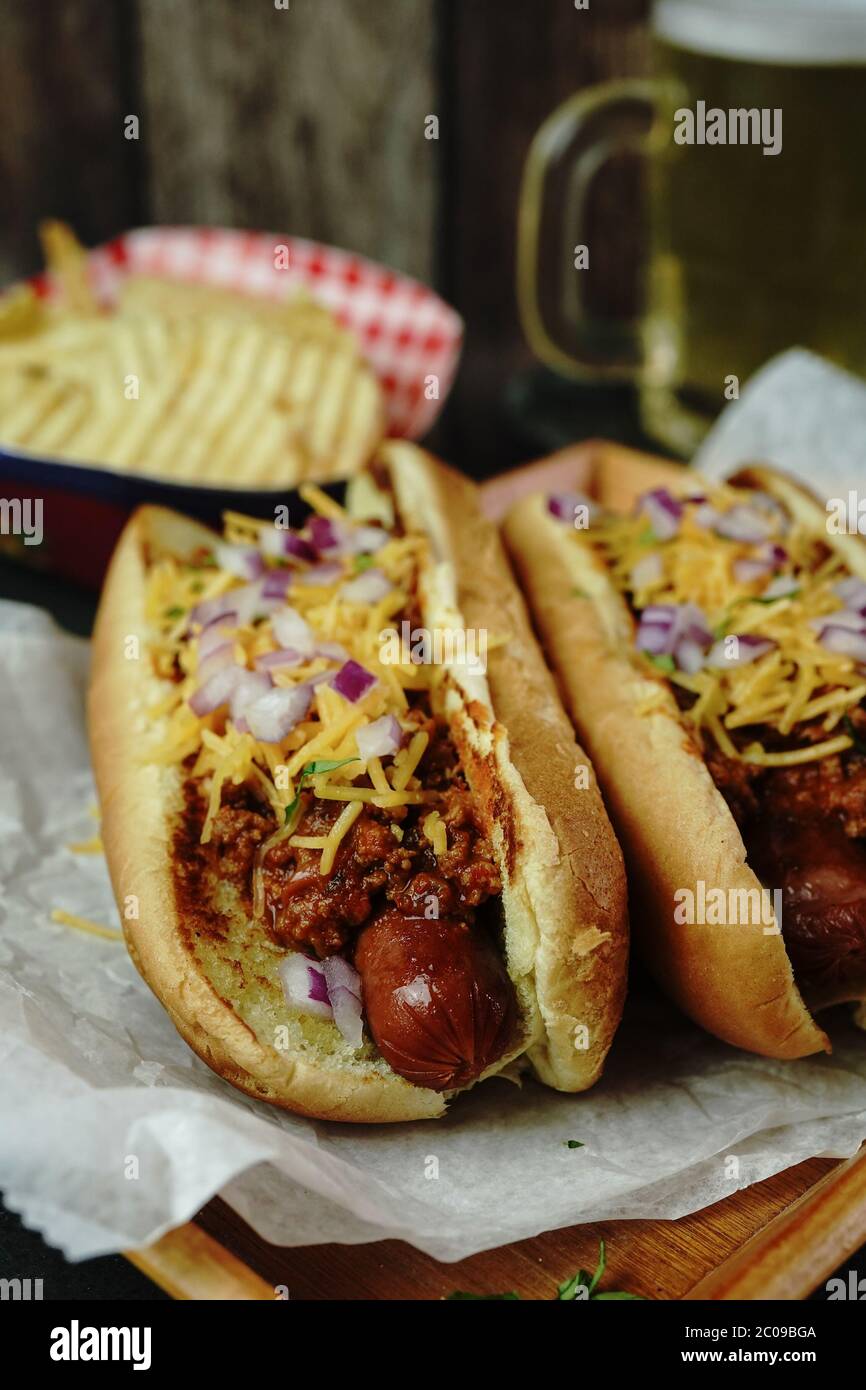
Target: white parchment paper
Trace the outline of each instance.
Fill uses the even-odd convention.
[[[188,1218],[217,1191],[265,1238],[281,1244],[354,1243],[396,1236],[445,1261],[574,1222],[618,1218],[679,1217],[813,1155],[852,1155],[866,1136],[866,1035],[853,1027],[845,1008],[828,1016],[835,1054],[788,1064],[747,1056],[706,1037],[645,988],[634,991],[601,1084],[582,1097],[560,1096],[527,1080],[521,1088],[498,1079],[457,1100],[444,1121],[393,1127],[354,1127],[310,1122],[244,1098],[192,1055],[135,971],[122,943],[90,937],[50,921],[56,906],[115,927],[117,918],[102,857],[74,855],[66,846],[92,837],[94,797],[82,717],[87,645],[59,633],[39,611],[9,603],[0,605],[0,1182],[7,1204],[73,1259],[143,1245]]]
[[[728,405],[706,438],[693,464],[708,477],[721,478],[748,462],[765,462],[784,468],[823,496],[843,496],[866,479],[866,391],[863,381],[806,350],[797,347],[775,357],[750,379],[739,400]]]

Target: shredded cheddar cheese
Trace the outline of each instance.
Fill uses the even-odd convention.
[[[351,544],[323,557],[313,582],[306,582],[307,561],[294,563],[284,600],[262,604],[258,613],[240,599],[253,583],[218,566],[224,559],[222,547],[196,564],[172,557],[159,558],[149,570],[146,605],[150,653],[155,671],[168,685],[148,711],[156,731],[141,752],[144,761],[167,766],[185,764],[200,788],[204,810],[200,840],[209,844],[228,789],[248,784],[268,803],[276,819],[276,830],[257,847],[253,872],[253,911],[260,917],[264,904],[264,858],[285,840],[293,849],[319,852],[319,873],[330,874],[341,844],[367,805],[383,810],[435,804],[441,793],[423,790],[416,772],[430,740],[410,713],[412,692],[435,690],[443,678],[442,667],[414,662],[403,644],[401,624],[414,612],[415,593],[428,551],[423,535],[388,535],[362,565]],[[222,660],[252,674],[268,669],[271,691],[309,690],[307,709],[283,737],[272,743],[255,736],[243,716],[234,717],[228,700],[207,713],[195,713],[208,703],[193,699],[218,667],[202,668],[219,645]],[[388,715],[403,732],[404,745],[391,754],[364,758],[358,740],[360,730]],[[269,665],[267,657],[290,643],[281,641],[272,620],[289,606],[312,639],[283,665]],[[225,544],[247,547],[259,545],[267,523],[234,511],[225,513]],[[346,510],[319,488],[305,484],[301,495],[316,513],[348,532],[354,524]],[[327,833],[301,833],[304,808],[311,796],[341,806]],[[347,698],[333,680],[344,663],[354,663],[373,678],[357,700]],[[387,582],[371,601],[344,595],[344,588],[373,566]],[[424,832],[438,857],[448,851],[447,829],[434,808],[424,817]],[[389,828],[397,843],[404,832],[395,819]],[[207,645],[202,652],[203,635],[214,601]],[[282,562],[263,557],[268,574]],[[220,611],[234,616],[220,628]],[[240,591],[237,607],[230,607],[234,590]]]
[[[85,918],[69,913],[62,909],[54,909],[51,913],[51,920],[56,923],[70,927],[88,934],[112,940],[123,940],[123,934],[120,930],[108,927]]]
[[[357,819],[363,809],[360,801],[349,802],[338,818],[326,839],[321,856],[319,870],[321,875],[329,874],[333,867],[334,859],[341,840]]]
[[[831,650],[821,642],[822,621],[844,607],[835,585],[850,573],[841,557],[832,550],[823,534],[772,510],[766,511],[766,534],[762,540],[740,541],[701,516],[701,506],[713,508],[716,519],[736,507],[750,507],[755,497],[749,490],[723,485],[697,501],[684,501],[675,534],[663,541],[654,534],[649,516],[642,508],[629,517],[602,515],[587,531],[575,533],[578,543],[591,545],[602,557],[613,580],[638,615],[650,605],[697,605],[717,643],[726,637],[768,639],[768,648],[753,661],[705,663],[698,671],[677,669],[671,657],[664,668],[668,679],[694,699],[682,712],[691,725],[708,733],[726,756],[767,766],[785,766],[817,760],[852,747],[851,737],[833,731],[866,697],[863,666],[851,656]],[[744,578],[761,547],[777,546],[773,571]],[[763,597],[771,577],[782,575],[790,591]],[[826,740],[807,736],[802,728],[822,719]],[[739,730],[766,730],[760,738],[738,742]],[[644,673],[652,659],[635,650],[635,662]],[[649,713],[657,706],[648,698],[640,707]],[[790,739],[794,747],[777,746]]]
[[[70,843],[67,847],[71,852],[84,855],[90,855],[101,854],[105,851],[100,834],[95,834],[91,838],[85,841]]]
[[[422,829],[425,836],[432,846],[438,859],[447,852],[447,832],[446,827],[440,816],[438,811],[432,811],[424,819],[422,823]]]

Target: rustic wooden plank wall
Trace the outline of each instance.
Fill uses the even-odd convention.
[[[504,378],[531,361],[517,319],[514,272],[517,200],[523,165],[534,132],[549,113],[580,87],[642,71],[647,61],[646,0],[589,0],[589,10],[577,10],[573,0],[546,0],[495,4],[488,0],[458,0],[452,10],[446,50],[454,56],[452,103],[454,134],[450,155],[443,243],[446,260],[443,288],[467,319],[467,348],[464,366],[448,408],[449,434],[467,467],[486,474],[521,457],[500,407]],[[616,235],[617,220],[611,217],[610,197],[634,192],[620,180],[606,184],[607,198],[597,207],[600,235],[593,237],[593,280],[607,283],[599,297],[616,304],[619,256],[605,263],[605,248]]]
[[[533,132],[549,110],[579,86],[641,69],[646,61],[645,15],[650,0],[591,0],[584,11],[571,0],[290,0],[285,10],[272,0],[0,0],[0,284],[39,265],[34,224],[46,214],[67,218],[89,243],[141,222],[197,222],[290,231],[349,246],[434,283],[464,313],[468,328],[464,368],[438,442],[468,466],[487,470],[509,450],[498,404],[505,375],[527,361],[514,302],[514,230],[520,171]],[[425,140],[424,121],[432,113],[440,120],[440,140]],[[124,139],[124,118],[139,116],[140,140]]]

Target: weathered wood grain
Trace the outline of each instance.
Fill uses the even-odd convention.
[[[35,226],[41,217],[58,216],[70,221],[88,243],[104,240],[139,218],[137,147],[123,138],[123,118],[127,111],[129,40],[123,7],[95,0],[0,0],[0,284],[41,266]]]
[[[449,178],[444,192],[442,289],[467,319],[467,355],[448,412],[444,449],[485,475],[517,460],[501,403],[507,376],[532,362],[519,325],[515,291],[516,224],[519,188],[526,154],[539,124],[564,100],[579,89],[615,77],[644,72],[649,58],[645,23],[649,0],[590,0],[589,10],[576,10],[572,0],[539,0],[536,4],[506,3],[494,7],[486,0],[460,0],[453,7],[443,45],[455,58],[450,119],[455,133],[449,148]],[[623,308],[619,277],[637,253],[632,230],[638,198],[634,168],[617,170],[602,180],[593,201],[591,235],[594,304]]]
[[[813,1159],[698,1212],[675,1221],[607,1222],[558,1230],[446,1265],[399,1241],[384,1241],[355,1246],[323,1245],[282,1249],[264,1242],[233,1210],[216,1198],[190,1224],[172,1235],[178,1249],[196,1245],[199,1225],[221,1246],[235,1253],[270,1286],[284,1285],[293,1300],[436,1300],[458,1289],[476,1294],[515,1291],[524,1299],[555,1300],[558,1287],[582,1268],[595,1269],[601,1239],[606,1243],[607,1269],[602,1288],[636,1293],[647,1299],[673,1300],[686,1297],[701,1278],[725,1265],[755,1233],[764,1230],[839,1165],[828,1159]],[[799,1282],[786,1293],[789,1298],[804,1298],[824,1274],[803,1258],[798,1267]],[[194,1263],[184,1260],[190,1275],[184,1296],[210,1298],[211,1270],[204,1265],[196,1278]],[[142,1250],[135,1264],[165,1287],[161,1272],[165,1257]],[[840,1263],[853,1248],[842,1240],[837,1243]],[[833,1248],[833,1231],[824,1230],[829,1248]]]
[[[439,146],[424,135],[424,118],[435,110],[435,8],[432,0],[291,0],[289,9],[277,9],[272,0],[198,0],[138,0],[140,78],[149,211],[153,222],[199,222],[282,230],[350,247],[428,280],[432,272]]]

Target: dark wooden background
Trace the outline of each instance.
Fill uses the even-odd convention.
[[[0,285],[39,266],[35,224],[46,214],[66,218],[89,244],[141,223],[207,223],[296,233],[349,247],[431,282],[467,319],[467,355],[437,444],[475,473],[487,472],[519,456],[500,405],[505,382],[530,361],[516,316],[514,285],[515,218],[522,163],[534,130],[557,104],[579,87],[646,67],[646,0],[590,0],[589,10],[577,10],[573,0],[290,0],[289,9],[277,9],[274,0],[0,0]],[[618,267],[605,264],[603,236],[598,273],[615,301]],[[124,118],[139,116],[140,140],[124,139]],[[439,116],[440,140],[424,139],[426,115]]]

